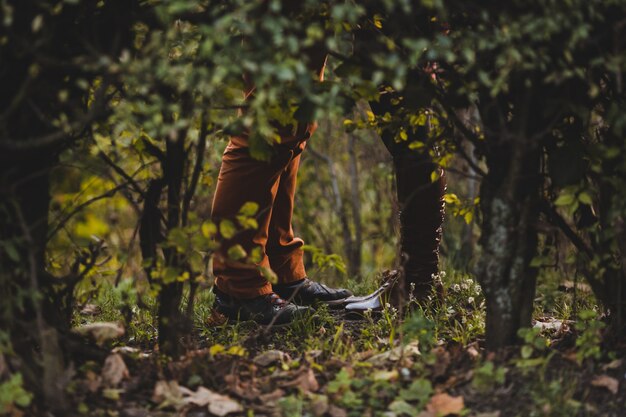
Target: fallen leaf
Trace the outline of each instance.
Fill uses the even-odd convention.
[[[119,347],[115,347],[112,351],[113,353],[117,353],[129,355],[137,355],[141,354],[141,350],[137,348],[128,346],[117,346]]]
[[[561,291],[568,292],[573,291],[574,287],[575,288],[580,291],[590,293],[592,292],[591,288],[588,284],[580,282],[576,283],[576,284],[572,281],[565,281],[557,288]]]
[[[415,406],[410,404],[403,400],[394,400],[388,407],[389,411],[397,415],[413,415],[415,411]]]
[[[184,403],[196,405],[201,407],[206,406],[209,404],[216,394],[210,390],[204,387],[200,386],[195,392],[190,390],[186,393],[188,394],[183,400]],[[183,390],[183,395],[185,392]]]
[[[94,372],[92,371],[88,371],[85,375],[86,379],[85,383],[87,387],[90,392],[95,393],[100,388],[102,381],[102,377]]]
[[[387,371],[383,370],[377,371],[372,375],[372,379],[375,381],[392,381],[397,380],[399,376],[399,372],[398,371],[394,369],[395,370]]]
[[[84,305],[80,312],[81,315],[90,316],[94,316],[100,314],[102,310],[100,306],[93,304],[88,304]]]
[[[108,356],[105,361],[101,373],[103,384],[108,387],[115,387],[119,385],[123,379],[130,377],[129,371],[121,355],[116,353],[115,353]]]
[[[436,360],[434,366],[433,364],[433,369],[432,376],[436,378],[445,375],[447,369],[451,361],[450,354],[447,350],[440,346],[433,349],[432,351],[436,356]]]
[[[602,366],[602,369],[606,371],[606,370],[610,370],[619,368],[621,367],[623,363],[623,359],[615,359],[609,363]]]
[[[462,396],[454,397],[451,396],[446,393],[440,393],[433,396],[427,406],[427,411],[444,416],[451,414],[459,414],[463,410],[464,406],[464,400]]]
[[[480,355],[479,351],[477,350],[475,346],[471,345],[467,348],[467,352],[469,356],[473,359],[475,359],[479,357]]]
[[[607,375],[601,375],[594,378],[591,383],[593,386],[607,388],[612,394],[617,394],[619,387],[619,381],[616,379]]]
[[[302,393],[314,392],[319,389],[319,384],[312,369],[309,368],[301,374],[296,378],[291,381],[284,383],[280,386],[285,387],[295,387],[300,389]]]
[[[279,350],[269,350],[258,355],[253,359],[253,363],[257,365],[262,367],[266,367],[275,364],[285,362],[289,360],[289,355]]]
[[[208,408],[209,412],[219,417],[223,417],[231,413],[243,412],[243,407],[236,401],[227,396],[219,395],[218,393],[219,397],[217,397],[209,404]]]
[[[560,330],[565,324],[565,322],[561,320],[557,320],[551,318],[546,321],[541,321],[537,320],[535,324],[534,323],[533,328],[538,329],[542,331],[547,330]]]
[[[243,411],[243,407],[239,403],[228,396],[217,393],[201,386],[195,392],[183,386],[178,387],[179,393],[183,396],[182,403],[195,405],[201,407],[208,406],[209,412],[220,417],[226,416],[228,414]]]
[[[347,417],[347,411],[343,409],[334,405],[330,405],[328,409],[328,414],[332,417]]]
[[[395,348],[390,350],[373,356],[367,359],[366,362],[371,363],[375,366],[381,366],[389,362],[396,362],[402,358],[408,358],[417,356],[421,355],[418,346],[418,342],[414,341],[404,346],[399,346]]]
[[[279,388],[278,388],[273,391],[269,393],[259,395],[258,397],[262,403],[274,403],[285,395],[285,391]]]
[[[74,332],[85,336],[91,336],[95,340],[98,345],[102,345],[107,341],[121,337],[125,333],[123,326],[117,323],[111,322],[95,322],[93,323],[87,324],[74,329]]]
[[[329,410],[328,397],[324,395],[317,395],[310,403],[310,407],[312,412],[315,417],[321,417]]]
[[[115,401],[119,401],[121,397],[121,394],[124,390],[109,388],[102,390],[102,396],[105,398]]]
[[[172,406],[178,408],[183,402],[183,396],[180,388],[176,380],[169,381],[161,380],[156,383],[153,391],[152,400],[155,403],[159,405],[159,408],[163,408],[168,406]]]

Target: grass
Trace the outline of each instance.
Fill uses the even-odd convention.
[[[277,349],[289,354],[292,360],[279,366],[254,371],[256,376],[249,380],[246,372],[237,375],[245,382],[252,384],[263,381],[271,386],[259,386],[262,393],[281,386],[281,378],[294,378],[306,369],[312,369],[321,387],[316,393],[299,387],[283,388],[284,394],[273,405],[278,415],[290,416],[313,415],[310,410],[340,408],[349,416],[378,415],[399,416],[416,416],[430,404],[434,396],[444,391],[454,398],[463,397],[465,406],[462,415],[473,415],[481,412],[502,411],[500,415],[550,417],[594,415],[619,416],[610,412],[619,409],[606,399],[607,392],[591,386],[590,382],[606,362],[620,356],[617,352],[609,355],[599,349],[603,327],[593,310],[595,303],[590,294],[561,291],[556,284],[558,277],[549,272],[540,276],[535,317],[539,319],[578,320],[568,336],[553,330],[527,329],[520,333],[524,343],[496,356],[485,356],[479,347],[484,331],[484,298],[480,286],[471,275],[450,270],[441,273],[446,295],[444,303],[434,302],[428,308],[415,304],[402,315],[389,305],[380,315],[369,315],[357,322],[345,321],[327,307],[318,308],[316,314],[289,327],[268,330],[251,322],[214,322],[211,314],[212,292],[205,288],[197,293],[192,317],[197,348],[207,348],[211,359],[200,366],[186,364],[208,388],[223,391],[226,383],[219,380],[220,370],[212,368],[213,361],[230,361],[230,369],[245,369],[255,356],[268,350]],[[148,291],[137,291],[133,280],[126,280],[117,287],[105,283],[87,300],[100,308],[99,314],[93,316],[75,315],[76,324],[92,321],[123,321],[130,316],[125,338],[119,342],[144,348],[154,346],[156,337],[153,312],[155,301]],[[388,352],[415,343],[422,354],[402,353],[399,358],[391,359]],[[358,294],[373,287],[372,283],[348,283]],[[253,416],[254,402],[246,404]],[[552,344],[566,347],[557,350],[550,348]],[[572,342],[563,344],[567,337],[574,337]]]

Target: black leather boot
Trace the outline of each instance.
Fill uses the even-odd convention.
[[[345,289],[337,289],[331,288],[323,284],[304,278],[303,280],[288,284],[275,284],[272,286],[274,291],[281,297],[301,305],[311,305],[319,302],[332,305],[341,303],[353,294]]]
[[[252,320],[263,325],[281,325],[288,324],[313,312],[311,308],[304,306],[299,306],[285,300],[275,293],[260,296],[250,299],[237,299],[225,293],[214,287],[215,298],[214,307],[217,311],[231,320],[243,321]]]

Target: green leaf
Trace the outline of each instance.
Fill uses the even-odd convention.
[[[206,221],[202,223],[201,229],[202,235],[207,238],[211,238],[212,237],[216,234],[217,230],[217,229],[216,225],[212,222],[210,221]]]
[[[573,204],[575,200],[575,196],[573,194],[569,193],[563,193],[557,199],[556,198],[555,205],[560,206],[567,206]]]
[[[402,415],[415,416],[418,414],[418,410],[416,408],[405,401],[401,400],[394,400],[389,406],[389,410],[397,415]]]
[[[241,208],[238,213],[245,216],[253,216],[257,213],[259,208],[259,204],[255,202],[246,202]]]
[[[6,253],[7,253],[8,257],[15,262],[19,262],[20,261],[20,257],[19,253],[15,247],[12,242],[4,241],[6,242],[2,242]]]
[[[592,205],[593,201],[591,194],[586,191],[582,191],[578,196],[578,201],[582,203],[582,204],[591,205]]]
[[[225,219],[220,222],[219,228],[221,236],[226,239],[231,239],[236,233],[236,228],[233,222]]]
[[[245,250],[241,245],[237,244],[230,247],[227,252],[227,255],[229,259],[237,261],[243,259],[247,256],[247,254]]]
[[[432,392],[432,386],[429,380],[423,379],[418,379],[413,381],[409,387],[400,391],[399,395],[402,400],[409,401],[417,401],[421,404],[425,403],[429,399]]]
[[[262,254],[261,247],[258,246],[251,250],[249,257],[250,262],[254,263],[258,263],[261,262],[262,258]]]
[[[262,266],[260,268],[259,266],[259,271],[263,277],[269,281],[270,283],[274,284],[278,282],[278,278],[276,274],[271,268]]]

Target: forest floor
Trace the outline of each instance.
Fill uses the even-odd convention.
[[[400,321],[398,312],[390,307],[379,316],[350,321],[326,309],[320,309],[315,316],[287,327],[269,329],[250,322],[229,323],[209,311],[196,326],[187,354],[174,362],[159,355],[151,341],[137,339],[139,327],[128,329],[125,335],[109,342],[106,360],[77,364],[70,387],[75,415],[133,417],[202,416],[388,416],[438,417],[443,416],[506,417],[511,416],[626,416],[626,345],[601,346],[604,325],[585,309],[578,312],[574,321],[571,312],[546,317],[537,312],[534,327],[521,332],[522,345],[494,354],[483,348],[484,308],[479,286],[468,277],[458,277],[447,283],[446,305],[415,311]],[[77,316],[88,322],[99,322],[108,317],[99,306],[88,306]],[[103,340],[109,337],[100,331]]]

